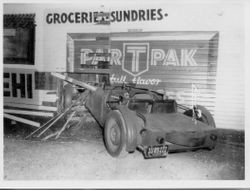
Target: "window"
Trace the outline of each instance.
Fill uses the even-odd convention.
[[[4,15],[4,38],[3,45],[4,51],[3,49],[4,57],[4,64],[23,64],[34,65],[34,57],[35,29],[34,14],[18,14],[16,15]]]

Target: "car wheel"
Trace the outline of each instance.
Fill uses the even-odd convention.
[[[107,150],[110,155],[114,157],[123,157],[128,154],[126,150],[126,128],[124,119],[121,113],[117,110],[113,111],[112,110],[110,114],[109,114],[105,123],[104,132],[104,139]]]

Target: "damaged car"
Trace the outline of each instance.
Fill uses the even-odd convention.
[[[215,147],[217,139],[215,122],[211,113],[203,106],[199,105],[195,105],[191,108],[186,107],[177,103],[176,100],[167,98],[163,94],[143,88],[138,88],[132,85],[124,84],[116,86],[106,86],[98,87],[94,90],[90,90],[86,100],[86,106],[96,120],[104,129],[104,139],[107,150],[110,155],[114,157],[122,156],[137,150],[141,151],[146,159],[153,158],[162,158],[166,157],[168,153],[183,150],[194,150],[204,148],[212,150]]]

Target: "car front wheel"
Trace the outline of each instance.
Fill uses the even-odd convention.
[[[105,123],[104,132],[104,139],[107,150],[110,155],[114,157],[123,157],[127,154],[126,147],[126,128],[124,119],[122,115],[118,110],[115,110],[110,112]]]

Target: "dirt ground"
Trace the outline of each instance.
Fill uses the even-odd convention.
[[[67,131],[57,140],[40,141],[36,139],[24,140],[24,133],[28,132],[20,130],[20,126],[12,127],[10,131],[5,129],[4,146],[4,179],[7,180],[174,180],[183,179],[187,180],[191,179],[200,180],[242,180],[245,178],[244,155],[244,146],[236,146],[235,144],[219,143],[217,147],[212,151],[202,150],[191,152],[186,152],[169,154],[166,158],[145,160],[140,152],[136,151],[128,155],[124,158],[112,158],[107,152],[104,145],[102,137],[102,130],[97,124],[85,125],[80,129],[72,129]]]

